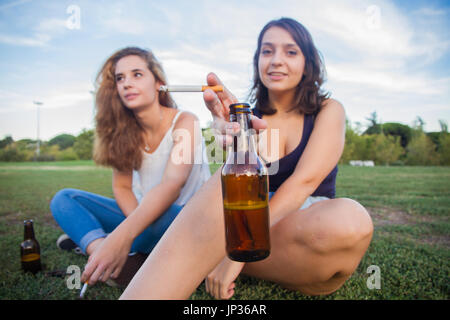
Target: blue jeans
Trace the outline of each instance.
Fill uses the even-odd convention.
[[[122,211],[115,200],[92,193],[75,189],[63,189],[56,193],[51,202],[50,207],[52,214],[57,222],[66,234],[86,253],[86,249],[91,242],[99,238],[105,237],[115,229],[126,218]],[[134,241],[131,248],[131,252],[135,252],[150,253],[172,222],[176,217],[183,207],[174,204],[139,235]]]

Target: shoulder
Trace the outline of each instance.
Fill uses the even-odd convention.
[[[323,119],[330,120],[334,119],[336,120],[340,120],[344,119],[345,121],[345,110],[342,104],[338,101],[334,99],[327,99],[323,101],[321,110],[318,112],[317,116],[317,120],[319,121]]]
[[[180,109],[179,113],[180,113],[177,120],[176,121],[174,127],[175,129],[182,128],[191,128],[196,121],[199,121],[198,117],[194,114],[188,111],[181,111]]]
[[[178,120],[192,121],[198,120],[198,118],[194,113],[187,111],[183,111],[179,110],[180,114]]]

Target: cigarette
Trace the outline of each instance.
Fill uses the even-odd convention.
[[[88,286],[88,282],[85,282],[80,292],[80,296],[78,297],[83,298]]]
[[[211,89],[215,92],[222,92],[223,90],[223,86],[219,85],[213,86],[197,85],[193,86],[187,85],[177,85],[167,86],[164,85],[160,86],[159,91],[166,92],[203,92],[207,89]]]

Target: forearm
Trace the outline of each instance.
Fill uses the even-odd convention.
[[[125,188],[117,187],[113,189],[114,195],[118,205],[121,209],[124,215],[127,217],[138,207],[138,202],[133,192],[130,188]]]
[[[137,206],[118,227],[120,231],[126,233],[134,239],[142,233],[143,231],[169,208],[177,198],[181,189],[177,184],[166,182],[167,183],[162,183],[156,186],[146,193],[141,202]]]
[[[312,182],[302,181],[291,176],[277,190],[269,202],[270,222],[271,227],[281,220],[287,215],[299,209],[304,202],[315,190],[315,183]]]

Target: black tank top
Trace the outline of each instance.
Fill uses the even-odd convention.
[[[281,185],[293,172],[306,146],[314,126],[315,115],[306,115],[305,113],[304,119],[303,132],[301,140],[299,144],[292,152],[277,160],[278,164],[278,169],[277,173],[269,176],[269,191],[275,192]],[[311,196],[324,196],[330,198],[335,198],[335,190],[336,176],[339,168],[335,166],[325,179],[321,183]],[[262,117],[260,111],[255,108],[252,110],[254,115],[261,119]],[[265,163],[269,168],[274,163]]]

